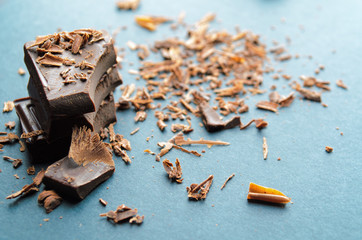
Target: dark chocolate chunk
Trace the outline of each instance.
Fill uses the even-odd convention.
[[[62,117],[72,115],[78,115],[96,111],[95,97],[96,88],[99,80],[106,71],[116,63],[116,53],[110,36],[104,31],[99,31],[88,29],[83,29],[70,32],[63,32],[48,36],[38,37],[36,41],[29,42],[24,45],[25,61],[30,74],[34,81],[35,86],[40,95],[42,104],[49,113],[55,117]],[[63,48],[65,50],[59,54],[55,55],[47,52],[42,58],[37,50],[38,45],[41,49],[48,41],[50,41],[50,45],[55,45]],[[64,80],[61,73],[70,68],[68,74],[72,79],[74,74],[87,74],[89,80],[85,81],[76,81],[75,83],[64,85]],[[86,35],[92,35],[90,41],[86,44],[82,45],[81,54],[73,54],[71,49],[73,43],[78,41],[76,36],[82,35],[84,40]],[[85,56],[92,52],[92,56],[85,60]],[[93,70],[88,73],[88,66],[93,66]],[[76,43],[73,52],[79,49]],[[55,58],[57,64],[53,64]],[[44,62],[47,58],[49,61]]]
[[[202,115],[203,121],[203,122],[207,130],[207,131],[212,132],[218,131],[231,128],[238,126],[240,126],[241,122],[239,116],[236,116],[229,120],[225,122],[222,121],[218,113],[206,102],[202,102],[199,106]]]
[[[85,114],[81,117],[58,122],[58,126],[60,130],[65,131],[62,134],[63,137],[58,138],[50,143],[48,143],[45,133],[35,137],[26,139],[26,143],[32,159],[35,162],[54,161],[64,157],[68,154],[71,138],[71,130],[74,125],[82,126],[82,123],[87,122],[92,125],[95,132],[99,132],[103,128],[116,121],[116,111],[115,111],[113,95],[111,93],[100,105],[98,112]],[[35,115],[34,106],[29,98],[24,98],[22,99],[15,100],[16,105],[15,108],[21,124],[24,133],[34,132],[40,130],[40,125],[37,116]]]
[[[55,190],[60,194],[76,200],[79,199],[83,199],[95,188],[101,183],[108,179],[114,172],[115,168],[111,153],[108,150],[106,146],[100,139],[98,133],[92,136],[90,130],[85,127],[79,128],[81,129],[76,128],[73,130],[72,141],[68,156],[56,162],[48,167],[43,181],[47,188]]]
[[[44,130],[47,137],[47,141],[51,142],[57,139],[71,134],[71,130],[75,121],[79,123],[78,126],[86,125],[93,130],[95,130],[93,125],[89,121],[89,117],[93,118],[92,113],[86,114],[85,115],[79,114],[75,116],[69,116],[66,118],[57,118],[48,111],[42,103],[41,99],[42,99],[41,95],[38,90],[35,86],[35,82],[31,77],[29,80],[28,89],[29,95],[34,106],[32,108],[33,114],[37,116],[39,124],[39,128]],[[122,80],[117,68],[115,65],[110,68],[107,71],[100,79],[95,92],[96,94],[94,98],[95,107],[97,112],[101,103],[108,94],[113,91],[116,87],[122,83]],[[88,118],[84,116],[88,116]]]

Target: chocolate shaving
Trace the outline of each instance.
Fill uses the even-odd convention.
[[[157,125],[162,132],[167,126],[167,124],[164,124],[166,123],[162,120],[160,118],[157,122]]]
[[[222,190],[226,185],[230,179],[231,180],[235,175],[233,172],[233,174],[229,176],[223,184],[220,189]]]
[[[62,200],[62,199],[55,191],[51,190],[47,191],[44,191],[39,194],[38,199],[38,203],[44,206],[46,213],[50,213],[51,212],[61,204]]]
[[[291,93],[286,97],[282,97],[284,98],[279,99],[278,103],[280,107],[289,107],[294,100],[295,97],[293,92]]]
[[[264,160],[266,160],[268,155],[268,147],[267,142],[265,137],[263,137],[263,156]]]
[[[175,167],[173,167],[173,164],[167,159],[166,158],[163,162],[163,166],[168,175],[170,179],[174,180],[178,183],[182,183],[183,179],[181,179],[182,175],[182,169],[179,161],[176,157]]]
[[[63,65],[63,63],[64,59],[58,56],[53,55],[53,54],[48,52],[42,57],[38,57],[36,60],[37,63],[44,66],[49,67],[59,67]]]
[[[7,156],[3,156],[3,160],[6,160],[12,162],[13,168],[15,168],[15,169],[19,167],[21,164],[22,166],[22,159],[17,159]]]
[[[19,151],[20,149],[20,152],[24,152],[26,149],[25,143],[22,141],[20,140],[18,141],[20,145]]]
[[[124,0],[116,2],[116,6],[120,9],[125,10],[136,10],[138,7],[140,3],[140,0]]]
[[[108,211],[110,212],[100,214],[101,217],[107,217],[108,220],[112,220],[115,223],[119,223],[130,218],[131,218],[136,215],[138,211],[137,209],[133,209],[128,207],[123,204],[122,205],[117,207],[116,211]],[[142,219],[143,220],[144,216]]]
[[[7,133],[7,135],[5,136],[0,136],[0,143],[11,143],[15,141],[15,140],[19,140],[19,138],[16,134],[12,133]]]
[[[137,111],[136,114],[135,118],[134,116],[134,121],[137,122],[141,122],[145,121],[147,117],[147,113],[144,111]]]
[[[337,86],[344,89],[348,89],[348,88],[344,83],[342,80],[337,80],[336,83]]]
[[[20,190],[6,197],[6,199],[11,199],[16,198],[20,196],[25,196],[30,193],[39,190],[38,187],[41,183],[43,179],[45,172],[45,170],[41,169],[43,170],[39,171],[35,178],[33,179],[33,183],[26,185]]]
[[[137,215],[133,217],[129,220],[129,223],[135,223],[139,224],[143,223],[144,219],[144,215],[141,216]]]
[[[270,111],[275,112],[279,111],[278,110],[277,107],[278,109],[278,104],[277,104],[273,102],[263,101],[259,101],[261,102],[258,102],[256,106],[257,106],[257,108]]]
[[[204,124],[206,129],[210,132],[218,131],[235,127],[241,125],[240,117],[236,116],[229,120],[225,122],[222,121],[217,113],[208,103],[204,102],[202,102],[199,106],[202,115],[203,121]]]
[[[108,202],[101,198],[99,198],[99,202],[104,206],[105,206],[109,203]]]
[[[35,167],[33,166],[31,166],[27,168],[27,174],[30,175],[35,175]]]
[[[208,178],[201,183],[199,184],[191,184],[189,188],[188,186],[186,189],[188,193],[188,197],[191,199],[198,200],[204,199],[206,198],[212,183],[213,179],[213,175],[210,175]]]
[[[76,34],[73,41],[71,52],[74,54],[80,53],[79,52],[80,48],[83,42],[83,37],[81,35],[77,34]]]
[[[8,121],[10,122],[5,123],[5,127],[11,130],[14,129],[16,124],[15,121]]]
[[[14,106],[15,106],[13,101],[6,101],[8,102],[4,102],[4,105],[3,112],[11,112],[13,110]]]
[[[141,129],[139,127],[135,129],[130,133],[130,135],[134,135],[136,133]]]
[[[198,140],[185,139],[182,133],[179,133],[173,137],[169,142],[178,145],[178,146],[196,144],[201,144],[206,145],[209,147],[213,146],[214,145],[228,145],[231,143],[221,141],[217,141],[207,140],[202,139]]]
[[[297,91],[305,98],[312,101],[321,102],[321,93],[313,91],[303,88],[298,84],[296,84],[295,89]]]

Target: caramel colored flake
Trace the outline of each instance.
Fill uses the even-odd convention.
[[[186,189],[188,193],[188,197],[191,199],[198,200],[205,199],[213,181],[213,175],[210,175],[208,178],[199,184],[191,184],[189,188],[188,186]]]
[[[326,152],[329,153],[333,152],[333,148],[329,146],[326,146],[325,149]]]
[[[134,121],[137,122],[141,122],[145,121],[147,117],[147,113],[144,111],[138,111],[137,113],[136,111],[136,116],[134,117]]]
[[[171,19],[163,17],[153,16],[136,16],[135,19],[136,23],[140,26],[150,31],[155,31],[158,25],[163,23],[171,21]]]
[[[4,105],[3,112],[11,112],[13,110],[14,106],[15,106],[13,101],[6,101],[8,102],[4,102]]]
[[[229,176],[223,184],[220,189],[222,190],[224,187],[225,189],[225,187],[228,182],[229,181],[235,176],[234,172],[233,174]]]
[[[5,136],[0,136],[0,143],[11,143],[15,141],[19,140],[19,138],[16,134],[12,133],[7,133],[7,135]]]
[[[15,121],[8,121],[10,122],[5,123],[5,127],[11,130],[14,129],[16,124]]]
[[[71,51],[74,55],[75,54],[79,53],[79,51],[83,42],[83,37],[81,35],[77,34],[76,34],[73,41]]]
[[[18,70],[18,74],[22,76],[25,75],[26,72],[25,71],[23,68],[19,68]]]
[[[265,187],[252,183],[250,183],[249,188],[249,192],[247,198],[249,200],[255,200],[280,204],[284,204],[289,203],[291,199],[287,197],[281,192],[275,189]]]
[[[160,118],[157,122],[157,125],[162,132],[167,126],[167,124],[164,124],[166,123],[162,120]]]
[[[321,102],[321,93],[313,91],[303,88],[298,84],[296,84],[295,89],[297,91],[305,98],[312,101]]]

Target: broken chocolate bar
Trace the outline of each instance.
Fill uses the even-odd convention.
[[[95,188],[110,177],[114,173],[115,168],[111,153],[108,150],[106,146],[100,139],[98,133],[92,136],[90,130],[85,127],[80,128],[75,128],[73,132],[71,145],[68,156],[67,156],[51,165],[50,165],[46,171],[43,181],[47,188],[54,190],[60,194],[75,200],[79,200],[83,199]]]
[[[111,123],[116,122],[116,111],[115,111],[113,95],[111,93],[101,104],[97,113],[91,113],[85,114],[80,117],[57,122],[59,128],[64,132],[60,138],[50,143],[47,140],[46,135],[42,134],[26,139],[27,147],[34,162],[53,161],[62,158],[68,154],[71,138],[71,130],[73,125],[82,126],[86,121],[87,125],[92,125],[95,132],[98,132]],[[35,115],[34,106],[29,98],[15,99],[15,108],[20,121],[21,126],[24,133],[30,133],[39,131],[41,128],[37,116]]]
[[[46,141],[51,142],[59,138],[66,136],[70,136],[72,127],[74,123],[73,119],[77,119],[76,121],[80,123],[79,126],[86,125],[93,130],[95,130],[93,125],[88,121],[94,117],[90,112],[90,115],[84,114],[85,118],[81,115],[77,114],[77,116],[69,116],[66,118],[57,118],[47,111],[45,107],[42,103],[40,94],[36,88],[34,79],[30,78],[28,85],[28,89],[29,95],[34,106],[34,114],[36,115],[41,129],[43,129],[47,137]],[[98,84],[96,88],[94,100],[96,111],[97,112],[101,103],[106,96],[122,83],[122,80],[117,67],[115,65],[110,68],[107,71],[100,79]],[[84,120],[83,124],[80,120]],[[68,125],[65,123],[69,123]]]
[[[62,32],[51,35],[37,37],[36,41],[27,42],[24,46],[24,51],[25,55],[24,59],[30,74],[34,81],[36,88],[40,95],[42,104],[46,110],[54,117],[62,117],[72,115],[78,115],[96,111],[95,96],[96,88],[100,78],[108,69],[116,63],[116,54],[111,37],[104,31],[98,31],[90,29],[81,29],[70,32]]]

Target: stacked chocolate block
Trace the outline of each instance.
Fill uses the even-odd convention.
[[[30,75],[28,86],[29,97],[15,100],[15,108],[25,136],[29,136],[26,140],[28,150],[34,161],[47,161],[58,160],[68,154],[71,141],[72,130],[76,126],[80,127],[85,126],[96,134],[111,123],[115,122],[116,118],[113,94],[114,89],[123,82],[116,66],[116,53],[112,39],[107,32],[88,29],[81,29],[70,32],[61,32],[50,35],[37,37],[35,41],[27,42],[24,46],[25,62]]]

